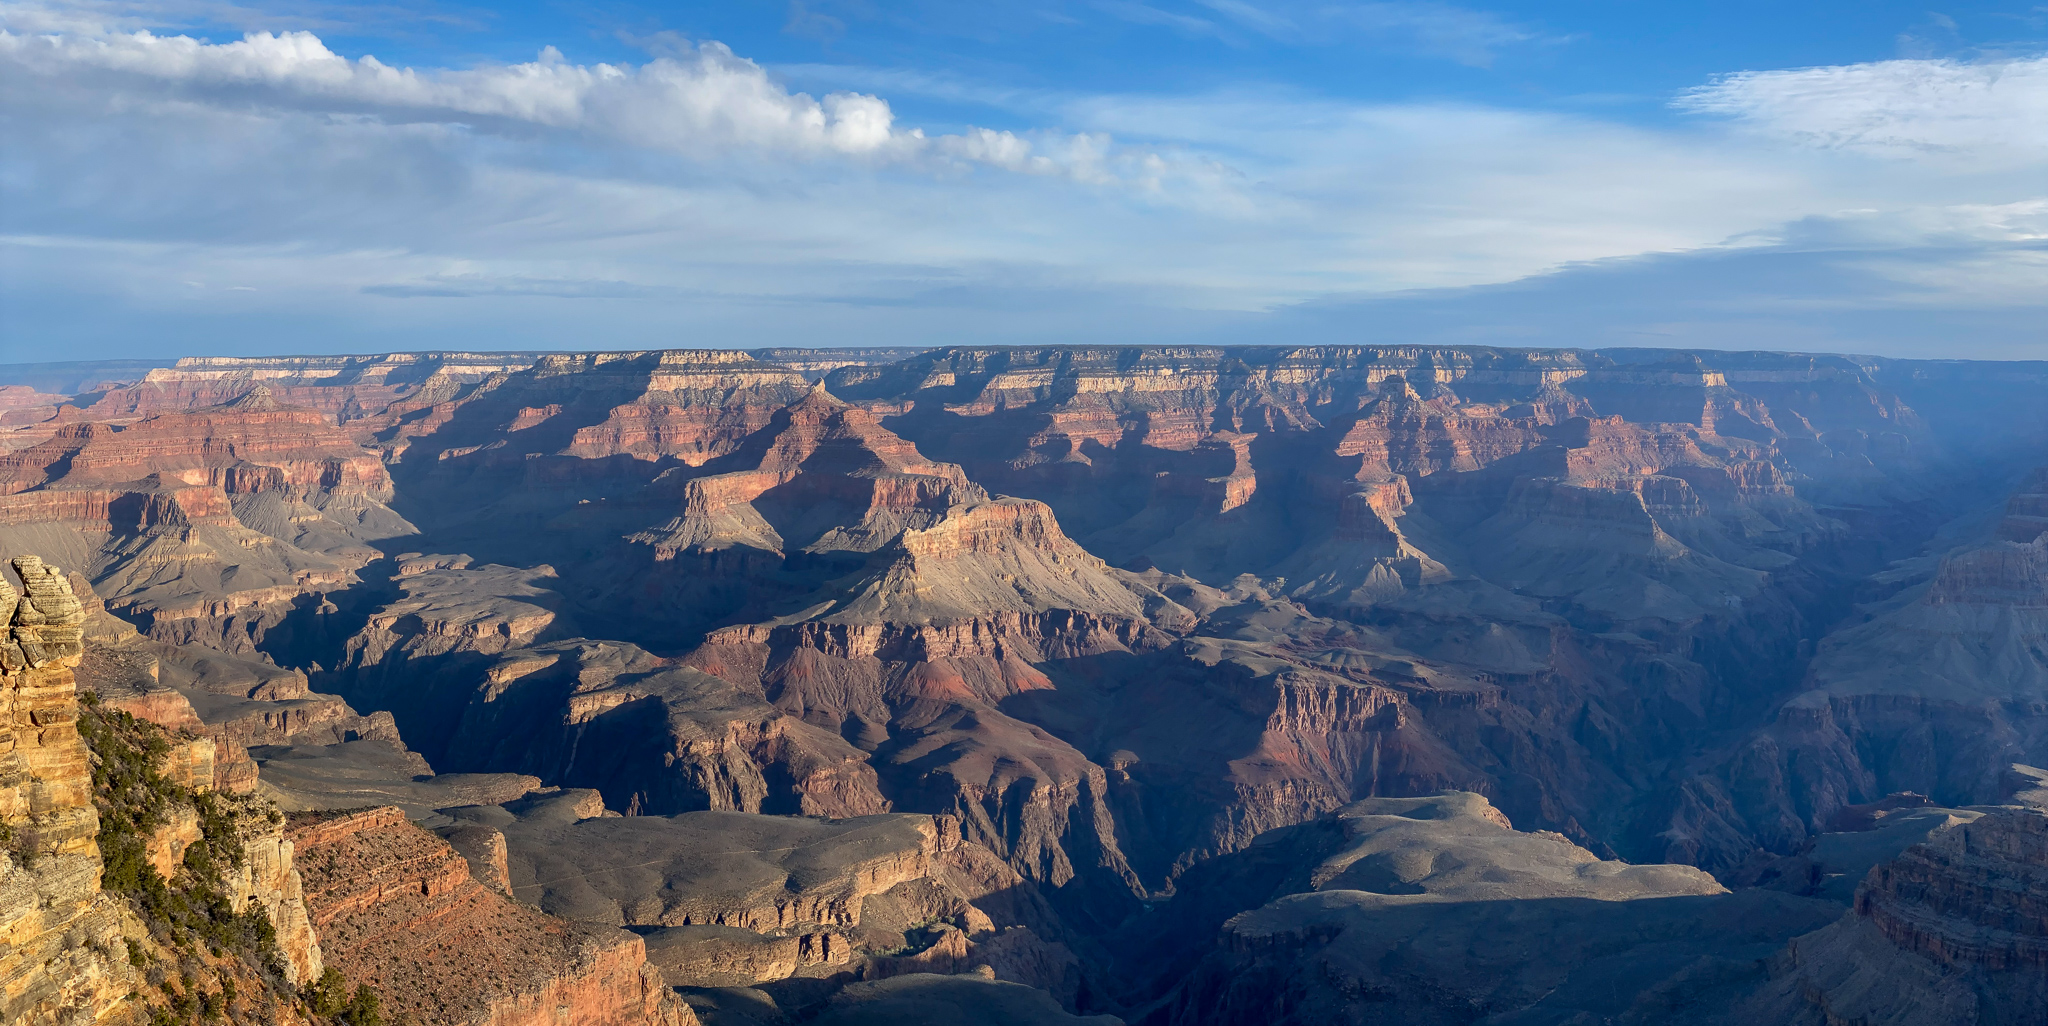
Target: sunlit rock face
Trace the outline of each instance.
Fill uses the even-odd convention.
[[[666,987],[658,970],[646,964],[644,942],[630,933],[559,920],[515,902],[478,881],[464,857],[442,839],[411,823],[399,808],[385,807],[344,814],[306,814],[293,818],[289,834],[307,868],[306,900],[332,963],[353,979],[372,984],[391,1005],[422,1022],[508,1025],[550,1023],[688,1025],[697,1019]]]
[[[112,952],[132,926],[121,905],[100,891],[101,860],[88,750],[76,727],[78,712],[74,671],[83,656],[83,610],[62,572],[32,555],[12,559],[18,583],[0,580],[5,635],[0,637],[0,826],[4,826],[9,849],[0,858],[0,921],[6,924],[0,948],[0,1017],[18,1023],[91,1023],[116,1013],[137,974]]]
[[[829,1018],[849,983],[986,970],[1047,992],[1062,1017],[1103,1012],[1190,1023],[1204,1006],[1253,1022],[1274,992],[1299,995],[1299,1021],[1342,1021],[1341,995],[1376,994],[1419,1016],[1457,1007],[1620,1017],[1662,976],[1592,970],[1578,901],[1684,949],[1686,932],[1742,925],[1742,944],[1691,954],[1759,967],[1793,937],[1847,913],[1855,872],[1905,856],[1844,823],[1910,792],[1931,809],[1923,840],[2010,801],[2012,766],[2048,764],[2043,631],[2048,425],[2041,368],[1760,353],[1399,347],[957,347],[922,350],[726,350],[191,360],[75,397],[0,395],[0,539],[75,566],[99,652],[79,669],[124,708],[193,733],[180,772],[309,812],[391,805],[437,828],[486,892],[515,894],[551,845],[624,851],[614,820],[752,824],[792,817],[943,825],[839,899],[848,910],[783,921],[744,901],[703,922],[621,911],[658,963],[686,974],[707,1017],[739,1013],[709,989],[827,981],[759,992],[777,1016]],[[1431,823],[1456,859],[1637,867],[1645,888],[1450,897],[1450,877],[1328,889],[1304,860],[1359,827],[1362,803],[1429,799],[1447,790],[1480,796]],[[1357,937],[1414,929],[1500,989],[1424,993],[1375,969]],[[673,910],[701,897],[619,877],[562,907]],[[1545,964],[1502,976],[1486,945],[1544,922],[1563,939]],[[1684,1015],[1751,999],[1783,977],[1749,969],[1718,976]],[[1189,892],[1261,865],[1228,911]],[[980,889],[944,875],[943,852],[969,852]],[[559,824],[539,812],[566,793],[585,814]],[[1286,906],[1314,927],[1254,930]],[[1881,902],[1855,914],[1894,947]],[[862,1000],[924,1001],[905,983]],[[1199,950],[1176,948],[1162,924],[1176,921]],[[1129,962],[1125,948],[1182,953]]]

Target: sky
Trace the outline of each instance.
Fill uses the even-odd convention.
[[[1756,2],[1351,3],[1338,0],[729,0],[723,3],[331,3],[314,0],[0,0],[0,362],[415,350],[999,344],[1451,344],[1779,349],[1938,358],[2048,359],[2048,3]]]

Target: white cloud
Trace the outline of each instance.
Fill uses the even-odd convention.
[[[426,120],[501,119],[551,128],[584,130],[635,146],[686,152],[741,146],[782,151],[864,154],[915,149],[922,141],[918,134],[896,131],[888,104],[872,96],[840,92],[818,99],[773,84],[762,68],[714,42],[642,66],[569,64],[550,46],[536,62],[472,70],[420,71],[381,64],[373,55],[351,60],[335,53],[309,32],[256,32],[224,45],[142,31],[132,33],[20,35],[0,30],[0,63],[13,77],[72,80],[98,75],[106,88],[156,87],[197,99],[238,99],[287,108],[371,113]]]
[[[1684,93],[1677,102],[1683,110],[1731,117],[1764,134],[1805,145],[1893,157],[1952,158],[1979,163],[2037,162],[2048,156],[2048,55],[2023,59],[1977,62],[1945,60],[1897,60],[1843,66],[1735,73]]]
[[[671,45],[671,53],[642,65],[570,63],[552,46],[532,62],[470,69],[418,69],[389,66],[370,54],[353,60],[335,52],[310,31],[252,32],[225,44],[147,31],[97,31],[75,17],[61,21],[36,8],[35,17],[18,18],[10,7],[4,23],[63,24],[67,30],[24,34],[0,27],[0,73],[13,79],[94,91],[127,104],[179,101],[376,117],[390,123],[446,123],[474,130],[545,129],[579,133],[607,143],[702,157],[743,152],[913,162],[934,157],[1038,174],[1067,174],[1088,182],[1115,182],[1108,139],[1044,136],[1038,144],[1009,133],[971,127],[964,135],[927,138],[921,130],[900,128],[887,102],[873,95],[837,91],[818,98],[783,88],[759,65],[717,42]],[[1147,154],[1118,155],[1141,169]]]
[[[192,338],[248,337],[260,349],[280,326],[318,322],[364,333],[366,347],[479,335],[506,345],[674,345],[679,324],[740,333],[715,344],[854,340],[912,343],[999,337],[1170,341],[1174,332],[1256,324],[1264,312],[1329,297],[1482,286],[1557,272],[1559,268],[1695,253],[1699,260],[1671,262],[1665,281],[1720,262],[1712,254],[1855,253],[1862,278],[1910,285],[1917,310],[1966,301],[2018,309],[2039,293],[2047,185],[2006,88],[2039,62],[1989,66],[1902,62],[1721,79],[1685,100],[1692,110],[1734,117],[1658,127],[1473,105],[1360,104],[1268,88],[1193,95],[1075,95],[941,80],[914,87],[1001,99],[1010,128],[918,130],[883,98],[903,99],[915,75],[834,84],[806,95],[714,42],[669,49],[645,65],[575,64],[552,52],[513,66],[398,69],[288,30],[218,44],[77,17],[59,30],[29,32],[0,1],[0,305],[9,331],[148,337],[175,320]],[[1991,85],[1922,90],[1940,102],[1914,105],[1855,85],[1902,80],[1892,65],[1936,64],[1961,80]],[[1942,139],[1942,148],[1811,141],[1826,126],[1870,120],[1855,102],[1892,119],[1884,138]],[[1867,160],[1875,151],[1984,156],[1984,159]],[[1310,8],[1259,7],[1299,24]],[[1848,292],[1815,301],[1813,310],[1843,309]]]

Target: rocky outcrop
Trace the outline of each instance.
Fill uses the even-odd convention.
[[[596,788],[611,808],[650,815],[709,810],[853,817],[889,811],[866,754],[837,734],[780,711],[756,692],[627,644],[576,639],[511,651],[473,675],[442,677],[439,685],[469,689],[468,702],[447,742],[444,765],[470,770],[530,773],[554,786]]]
[[[0,830],[6,849],[0,853],[0,1020],[32,1026],[109,1022],[130,1011],[124,1007],[138,973],[115,953],[138,928],[122,903],[99,889],[102,865],[87,748],[76,727],[78,708],[73,671],[81,659],[83,610],[59,570],[30,555],[11,560],[23,590],[0,579],[0,610],[5,610],[5,636],[0,638]]]
[[[584,1026],[650,1023],[678,1025],[697,1021],[666,987],[659,970],[647,965],[642,940],[623,931],[572,924],[523,906],[477,882],[464,858],[434,835],[413,825],[399,809],[389,807],[347,814],[294,816],[289,834],[306,869],[306,896],[329,963],[383,995],[382,1008],[428,1024],[451,1023],[505,1025],[567,1022]]]
[[[1912,847],[1891,863],[1875,867],[1857,896],[1856,910],[1898,946],[1949,966],[1977,966],[1993,971],[2041,972],[2048,969],[2048,815],[2031,811],[2000,812],[1943,832],[1926,843]]]
[[[311,985],[322,973],[321,949],[306,910],[291,848],[275,810],[258,797],[213,795],[215,740],[183,731],[170,735],[87,692],[83,719],[72,672],[106,637],[88,626],[99,613],[78,601],[66,576],[32,556],[12,561],[25,586],[0,647],[9,713],[4,749],[11,797],[0,826],[7,852],[0,859],[0,892],[6,927],[0,946],[0,1010],[11,1024],[131,1022],[206,1000],[208,1007],[280,1023],[307,1022],[297,987]]]
[[[502,844],[512,894],[558,917],[643,929],[652,960],[676,983],[698,986],[746,986],[799,976],[876,978],[913,972],[956,972],[987,965],[1003,977],[1050,990],[1071,1003],[1082,981],[1077,957],[1062,942],[1059,920],[1034,889],[992,853],[962,837],[956,820],[903,814],[827,821],[708,811],[669,816],[618,816],[606,813],[592,791],[569,791],[505,805],[446,810],[428,823],[444,836],[463,839],[484,855]]]
[[[231,908],[238,912],[259,906],[274,926],[277,948],[287,962],[295,983],[306,986],[321,977],[325,961],[305,898],[294,842],[287,836],[281,816],[245,816],[238,819],[244,861],[227,875],[227,892]]]

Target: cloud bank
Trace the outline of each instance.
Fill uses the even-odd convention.
[[[611,144],[702,157],[745,152],[803,157],[826,155],[898,162],[937,158],[988,164],[1008,170],[1102,180],[1111,177],[1101,141],[1084,137],[1054,138],[1050,147],[1007,131],[971,128],[964,134],[927,138],[923,130],[898,128],[888,102],[871,95],[838,91],[819,98],[782,88],[762,67],[715,41],[674,46],[676,53],[639,65],[570,63],[551,45],[533,62],[472,69],[417,69],[389,66],[370,54],[352,60],[333,51],[313,32],[253,32],[226,44],[138,31],[92,31],[24,34],[0,28],[0,66],[15,82],[155,101],[377,117],[386,123],[455,123],[480,131],[559,130]]]
[[[1581,114],[1448,103],[1355,103],[1269,85],[1172,95],[1002,91],[1010,128],[905,124],[883,85],[807,94],[715,41],[678,44],[642,64],[572,62],[551,47],[528,63],[412,68],[340,53],[314,32],[264,29],[218,43],[78,6],[0,7],[0,303],[0,360],[31,360],[54,347],[115,355],[183,351],[876,343],[1355,339],[1682,338],[1692,346],[1727,331],[1730,345],[1967,353],[2047,349],[2048,58],[1902,61],[1726,75],[1677,95],[1669,124],[1626,124]],[[1426,4],[1319,7],[1215,2],[1200,7],[1211,22],[1282,37],[1334,12],[1412,33],[1438,18],[1448,39],[1505,46],[1521,28]]]

